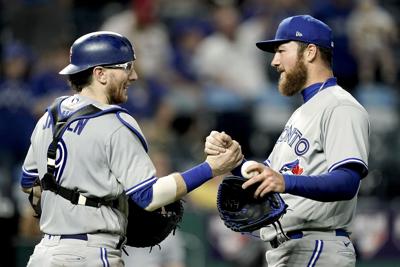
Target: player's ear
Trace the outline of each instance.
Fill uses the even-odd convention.
[[[93,79],[97,81],[102,84],[105,84],[107,81],[107,74],[104,68],[99,66],[93,69]]]
[[[316,45],[314,44],[308,44],[308,45],[304,52],[304,57],[307,62],[313,62],[317,57],[318,49]]]

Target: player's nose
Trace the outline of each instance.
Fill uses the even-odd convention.
[[[130,73],[129,74],[128,79],[131,81],[136,81],[138,79],[138,75],[136,71],[134,70],[136,69],[132,69]]]
[[[271,62],[271,66],[277,68],[280,64],[279,53],[275,53],[273,58]]]

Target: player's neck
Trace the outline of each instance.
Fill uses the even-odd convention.
[[[306,88],[311,85],[318,83],[323,83],[327,80],[332,77],[334,77],[333,74],[332,70],[327,68],[317,68],[319,69],[309,70],[308,77],[307,81],[304,87],[305,88]]]
[[[90,87],[86,87],[82,89],[82,90],[79,94],[86,97],[90,98],[102,104],[108,104],[108,101],[106,95],[101,92],[98,91],[100,90],[94,90],[94,89]]]

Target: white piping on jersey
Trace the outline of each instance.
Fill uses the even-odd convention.
[[[348,158],[333,164],[329,169],[328,167],[328,172],[330,172],[340,166],[345,164],[353,162],[354,163],[358,163],[362,164],[368,171],[368,167],[366,163],[360,159],[356,158]]]
[[[265,165],[268,167],[270,167],[271,163],[270,160],[266,159],[264,162],[264,166]]]
[[[35,172],[31,170],[27,170],[23,165],[22,169],[23,173],[24,173],[28,176],[35,176],[35,177],[39,175],[38,172]]]
[[[326,89],[324,87],[326,83],[328,80],[327,80],[324,82],[323,83],[320,87],[317,92],[318,94],[322,89]]]
[[[117,112],[116,115],[120,122],[130,129],[138,138],[146,152],[148,152],[148,145],[146,140],[139,131],[132,126],[128,121],[124,120],[122,116],[121,117],[121,112]],[[128,114],[129,116],[129,113]]]
[[[59,158],[57,163],[57,161],[55,162],[56,166],[56,175],[55,177],[57,182],[60,183],[65,166],[66,159],[67,155],[67,149],[65,144],[63,140],[61,139],[57,147],[59,150]]]
[[[154,177],[154,176],[150,178],[135,186],[131,188],[126,191],[126,195],[130,195],[131,194],[150,183],[157,179],[157,177]]]

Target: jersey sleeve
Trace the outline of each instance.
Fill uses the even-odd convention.
[[[111,171],[116,178],[123,186],[125,191],[128,195],[131,194],[146,184],[155,180],[155,173],[156,171],[154,165],[146,151],[147,147],[143,143],[145,139],[138,125],[132,121],[134,118],[125,120],[132,127],[126,127],[125,123],[113,133],[110,139],[109,150],[109,162]]]
[[[23,188],[29,188],[33,186],[35,180],[39,177],[38,170],[36,162],[34,158],[32,145],[31,145],[28,151],[22,167],[22,171],[20,183]]]
[[[34,149],[33,145],[32,144],[38,130],[39,129],[44,126],[45,123],[48,116],[47,114],[44,114],[39,120],[35,126],[30,139],[31,143],[29,147],[28,151],[25,157],[22,167],[22,171],[20,180],[20,184],[22,188],[29,188],[33,186],[36,179],[39,178],[39,170],[37,162],[35,158]]]
[[[336,106],[329,115],[325,125],[323,125],[324,133],[324,149],[328,163],[328,170],[329,172],[345,164],[353,163],[361,165],[365,177],[368,169],[369,140],[369,121],[367,112],[360,108],[350,105]]]

